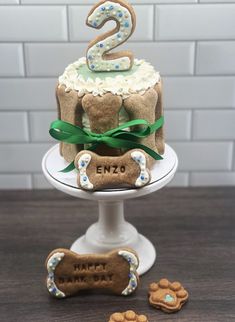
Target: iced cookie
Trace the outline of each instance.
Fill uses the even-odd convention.
[[[58,249],[51,252],[46,261],[46,267],[48,272],[47,283],[47,289],[51,295],[58,298],[62,298],[74,295],[82,290],[95,289],[107,289],[116,294],[125,296],[133,293],[137,289],[139,280],[137,272],[139,261],[136,253],[130,249],[120,249],[112,251],[106,254],[87,254],[81,255],[66,249]]]
[[[78,186],[85,190],[98,190],[107,188],[124,187],[128,187],[139,188],[144,186],[150,182],[151,177],[148,165],[149,163],[149,158],[145,152],[140,150],[131,150],[122,156],[116,157],[105,157],[89,151],[82,151],[75,157],[75,166],[78,170]]]
[[[129,310],[129,311],[122,313],[115,313],[110,316],[109,322],[148,322],[148,320],[146,316],[144,315],[138,315],[133,311]]]
[[[150,304],[156,308],[168,313],[172,313],[180,310],[181,308],[185,303],[188,299],[188,293],[179,282],[175,282],[171,283],[166,279],[162,279],[158,282],[150,284],[149,289],[149,300]]]
[[[99,36],[90,42],[87,52],[87,64],[92,71],[123,71],[128,70],[132,67],[134,59],[132,52],[128,51],[123,51],[108,53],[113,49],[117,47],[123,43],[131,36],[135,29],[136,23],[136,18],[135,13],[131,5],[126,0],[115,0],[111,1],[103,0],[96,4],[92,9],[88,15],[87,21],[87,25],[97,29],[101,29],[107,21],[112,20],[116,21],[116,26],[114,29]]]

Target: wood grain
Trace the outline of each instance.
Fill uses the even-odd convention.
[[[146,197],[132,200],[126,203],[126,218],[138,228],[140,232],[149,237],[157,248],[158,255],[156,264],[151,271],[141,278],[141,287],[135,295],[127,298],[104,294],[87,292],[80,296],[63,300],[55,300],[48,295],[44,284],[46,275],[44,262],[49,252],[56,248],[62,247],[69,248],[73,241],[86,230],[89,225],[97,219],[97,204],[73,198],[56,191],[0,191],[0,321],[48,322],[106,322],[111,313],[131,309],[148,316],[150,322],[161,321],[199,322],[235,321],[235,199],[235,188],[192,188],[190,189],[166,189]],[[149,306],[147,300],[147,289],[149,283],[162,277],[181,281],[190,294],[190,300],[179,313],[171,315],[157,311]]]

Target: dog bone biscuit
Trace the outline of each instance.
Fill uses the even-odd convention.
[[[115,250],[105,254],[88,254],[80,255],[66,249],[58,249],[51,252],[46,261],[46,267],[48,272],[47,281],[47,289],[51,295],[57,298],[62,298],[73,295],[82,290],[93,289],[107,289],[113,292],[113,293],[126,296],[132,294],[138,286],[139,278],[137,272],[139,261],[136,253],[130,249],[125,249]]]
[[[75,157],[75,165],[79,172],[78,177],[78,186],[85,190],[95,190],[118,186],[129,187],[141,187],[150,182],[151,177],[148,168],[149,158],[145,152],[137,149],[138,150],[131,150],[122,156],[115,157],[107,156],[100,156],[90,151],[82,151]]]
[[[175,282],[171,283],[166,279],[161,279],[159,282],[150,284],[149,289],[149,300],[150,304],[156,308],[168,313],[179,311],[184,304],[188,299],[188,293],[179,282]]]
[[[133,311],[130,310],[123,313],[115,313],[110,316],[109,322],[148,322],[148,320],[146,316],[144,315],[138,315]]]

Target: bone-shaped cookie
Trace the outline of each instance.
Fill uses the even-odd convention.
[[[93,254],[81,255],[66,249],[57,249],[50,253],[46,261],[46,267],[48,272],[47,283],[47,289],[51,295],[58,298],[62,298],[73,295],[82,290],[93,289],[107,289],[113,292],[113,293],[126,296],[132,294],[138,286],[139,276],[138,278],[137,270],[139,263],[137,254],[132,249],[123,249],[115,250],[105,254]]]
[[[78,175],[78,186],[85,190],[95,190],[107,188],[124,187],[133,187],[135,188],[142,187],[150,181],[151,177],[148,168],[149,159],[147,155],[144,151],[137,149],[129,151],[122,156],[115,157],[107,156],[104,157],[90,151],[82,151],[75,157],[75,165],[79,172]]]

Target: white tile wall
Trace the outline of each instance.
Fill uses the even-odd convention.
[[[201,170],[202,171],[214,171],[231,170],[232,166],[231,159],[232,161],[233,146],[232,142],[171,142],[172,147],[176,150],[179,158],[179,170],[182,171],[188,170],[189,171]]]
[[[196,4],[194,5],[159,5],[157,8],[157,18],[155,22],[156,34],[156,39],[163,40],[199,40],[204,39],[208,40],[213,39],[233,39],[235,36],[235,6],[232,4],[215,4],[211,5],[203,4]]]
[[[33,174],[32,182],[34,190],[35,189],[51,189],[53,188],[45,178],[42,174]]]
[[[1,112],[0,115],[0,142],[27,142],[29,138],[28,131],[27,113],[25,112]],[[10,128],[9,124],[11,124]]]
[[[11,78],[3,79],[3,77],[0,81],[0,88],[1,92],[0,94],[1,98],[0,103],[0,109],[10,109],[14,110],[19,109],[23,110],[40,109],[51,109],[56,106],[54,93],[57,80],[55,79],[42,79],[38,78],[32,79],[28,78],[20,79]]]
[[[19,0],[0,0],[0,5],[5,4],[19,4]]]
[[[225,110],[221,111],[217,110],[212,111],[210,110],[206,110],[204,111],[195,111],[194,116],[193,137],[197,140],[203,140],[207,139],[212,140],[235,140],[235,110]]]
[[[133,49],[136,57],[148,60],[162,73],[164,85],[164,102],[166,122],[166,139],[175,149],[179,157],[179,171],[169,186],[177,186],[235,185],[235,19],[235,0],[132,0],[137,16],[138,26],[130,41],[121,48]],[[95,0],[0,0],[0,183],[0,189],[36,188],[41,189],[50,187],[41,172],[41,159],[46,150],[53,144],[48,133],[49,123],[56,118],[56,104],[54,92],[57,79],[67,65],[84,55],[89,41],[102,32],[88,28],[85,24],[86,16]],[[101,31],[109,30],[114,25],[111,21]]]
[[[44,7],[40,6],[2,6],[0,12],[0,40],[3,41],[63,41],[67,40],[66,8],[63,6],[48,6]],[[13,22],[15,24],[12,26]]]
[[[191,176],[190,185],[193,186],[234,186],[235,184],[235,172],[193,172]]]
[[[235,77],[227,77],[169,77],[165,78],[164,84],[165,96],[165,106],[169,108],[228,108],[235,107]]]
[[[187,187],[189,184],[189,174],[187,173],[177,172],[175,176],[172,181],[167,185],[170,187],[179,187],[179,186],[183,187]]]
[[[0,77],[11,77],[24,76],[24,70],[23,51],[22,44],[6,43],[1,43],[0,46]]]
[[[165,113],[165,133],[166,139],[167,141],[190,140],[191,136],[191,111],[185,111],[187,110],[181,111],[172,111],[166,110]]]
[[[14,189],[31,189],[32,187],[31,180],[31,176],[28,174],[0,174],[0,189],[5,189],[9,190]]]
[[[21,173],[41,172],[41,162],[42,158],[45,152],[52,146],[48,144],[44,144],[38,143],[40,144],[33,143],[25,144],[19,143],[21,144],[9,144],[0,144],[0,153],[1,157],[0,162],[0,172],[2,173],[6,172],[18,173],[23,172]]]
[[[55,142],[55,141],[49,134],[49,130],[51,122],[55,120],[57,117],[57,113],[56,111],[46,112],[48,111],[43,112],[39,111],[40,112],[30,112],[29,116],[30,118],[30,130],[31,138],[33,142],[46,142],[50,141]]]
[[[204,75],[211,75],[215,74],[220,75],[228,74],[235,75],[235,41],[221,41],[217,42],[211,41],[213,42],[200,42],[198,43],[196,68],[197,74]]]

